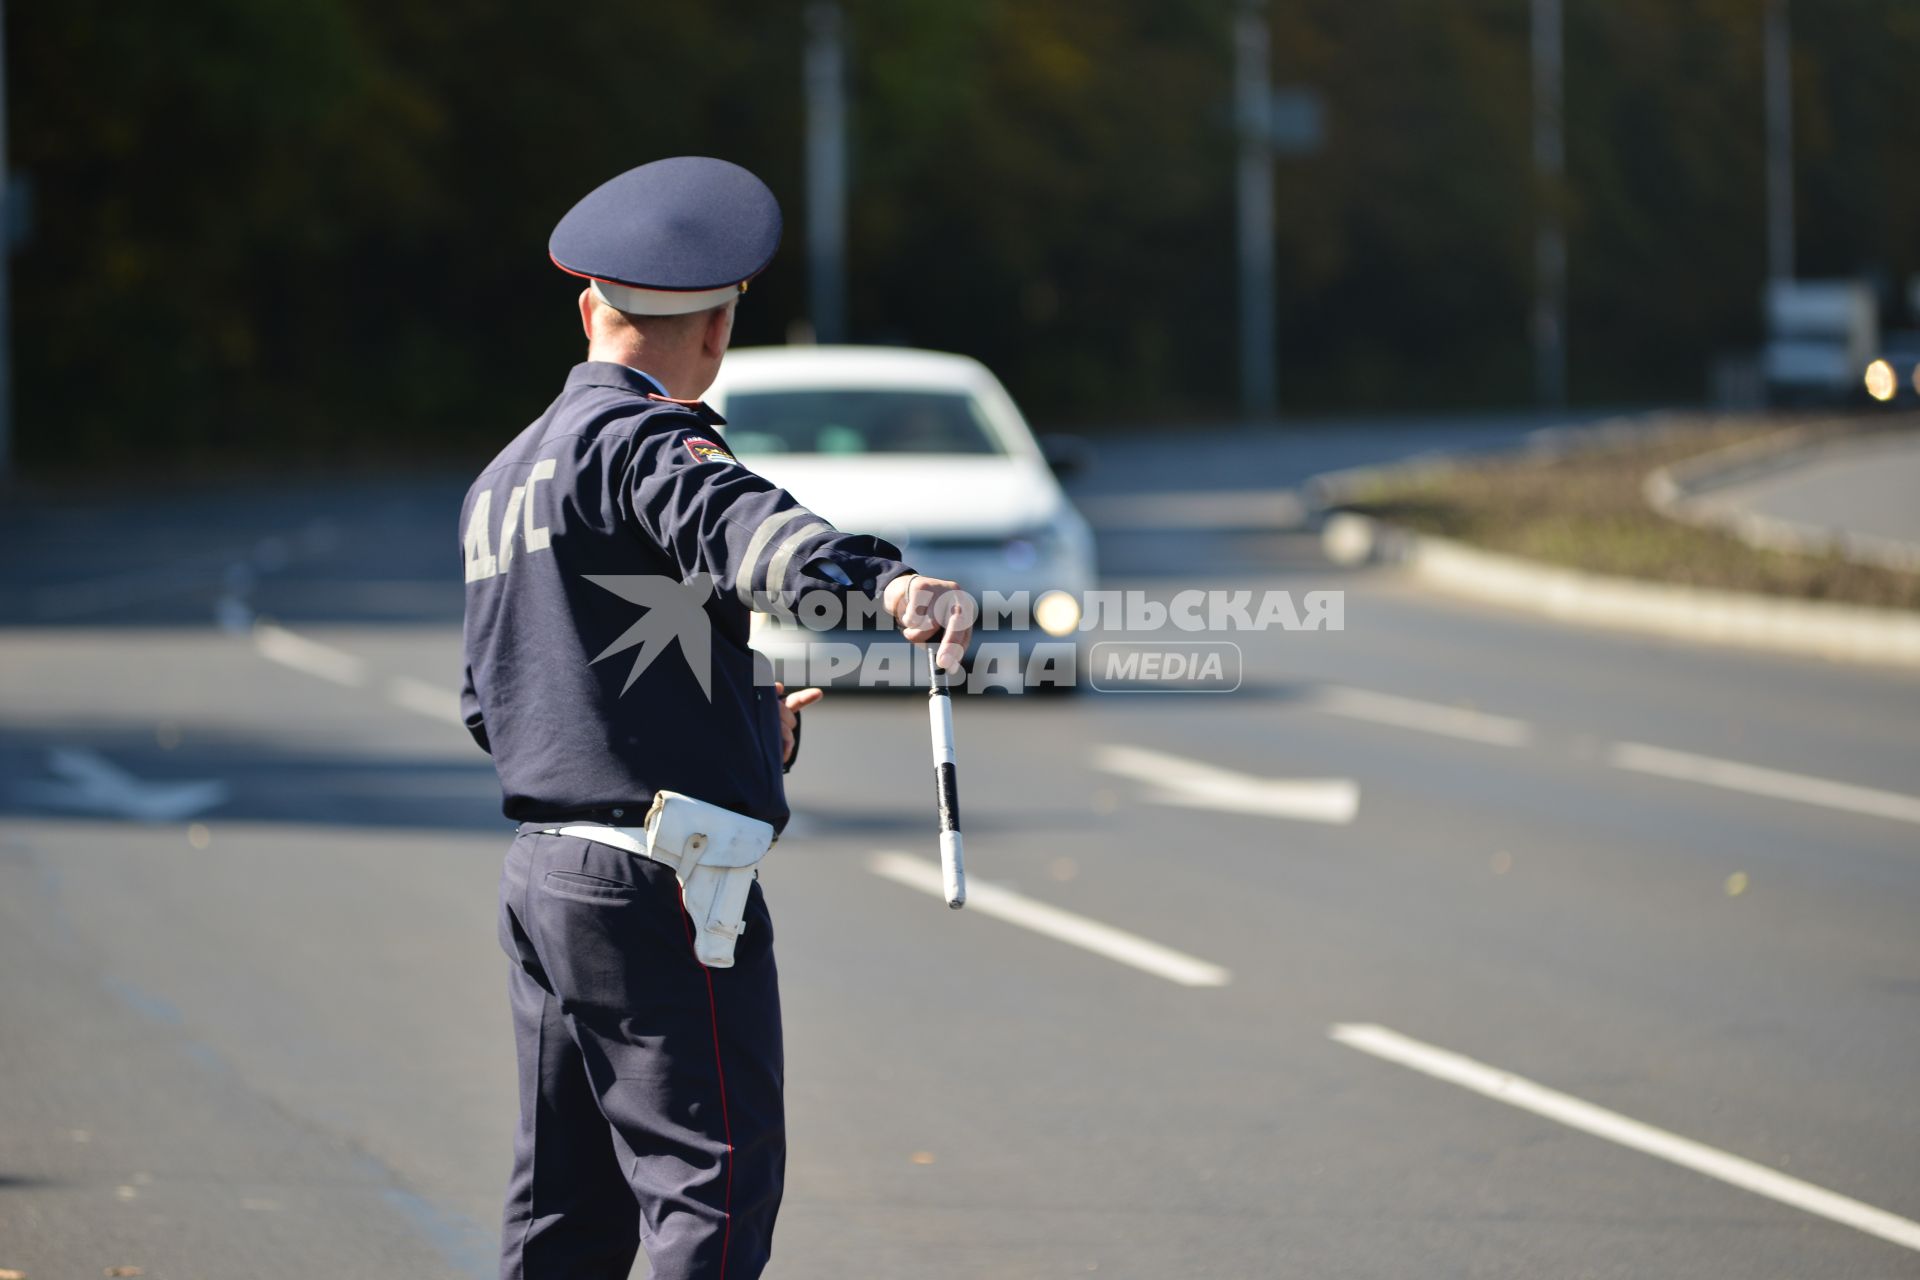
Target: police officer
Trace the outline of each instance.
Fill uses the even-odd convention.
[[[521,824],[503,869],[500,920],[519,1059],[520,1117],[504,1219],[502,1277],[624,1280],[642,1244],[658,1280],[746,1280],[766,1265],[785,1165],[781,1031],[771,923],[751,863],[789,817],[781,779],[798,743],[799,710],[818,690],[784,696],[748,644],[750,608],[789,610],[808,591],[878,596],[909,640],[938,643],[937,664],[956,663],[970,637],[956,584],[915,574],[888,542],[840,532],[732,458],[717,430],[723,419],[700,402],[728,346],[737,300],[776,251],[782,220],[773,194],[747,170],[716,159],[682,156],[624,172],[586,196],[558,224],[549,243],[553,263],[588,282],[577,300],[588,351],[550,407],[483,470],[464,501],[466,725],[497,766],[507,815]]]

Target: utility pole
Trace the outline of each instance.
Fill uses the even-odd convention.
[[[1544,408],[1564,407],[1567,395],[1567,255],[1562,203],[1565,173],[1563,122],[1563,51],[1562,0],[1531,0],[1531,43],[1535,232],[1534,263],[1535,290],[1531,328],[1534,353],[1536,398]]]
[[[1271,135],[1272,98],[1269,64],[1269,30],[1266,0],[1241,0],[1235,24],[1235,74],[1238,141],[1238,237],[1240,292],[1240,384],[1242,412],[1251,421],[1269,420],[1277,413],[1274,222],[1274,154]]]
[[[1790,281],[1795,275],[1791,73],[1791,50],[1787,0],[1767,0],[1764,45],[1767,160],[1766,171],[1768,273],[1771,281]]]
[[[807,228],[809,275],[809,318],[817,343],[845,342],[846,164],[843,17],[838,0],[818,0],[806,9],[807,41],[805,53]]]

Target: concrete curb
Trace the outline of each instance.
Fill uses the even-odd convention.
[[[1323,543],[1330,557],[1343,565],[1370,561],[1398,564],[1424,584],[1450,594],[1580,624],[1756,650],[1920,669],[1920,613],[1792,600],[1597,575],[1476,549],[1450,540],[1422,535],[1351,512],[1334,512],[1323,523]]]
[[[1905,542],[1837,527],[1830,527],[1714,505],[1711,497],[1720,489],[1772,475],[1837,453],[1862,451],[1901,441],[1909,432],[1819,437],[1806,428],[1795,428],[1659,468],[1647,475],[1642,494],[1653,509],[1669,518],[1703,527],[1718,528],[1757,548],[1811,555],[1834,554],[1858,562],[1905,572],[1920,572],[1920,548]]]

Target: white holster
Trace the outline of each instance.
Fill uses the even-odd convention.
[[[593,824],[575,824],[547,829],[553,833],[593,840],[672,866],[682,887],[683,904],[693,925],[695,955],[706,967],[725,968],[733,966],[735,942],[744,928],[744,912],[756,869],[775,839],[772,825],[680,793],[659,791],[647,815],[644,831]]]

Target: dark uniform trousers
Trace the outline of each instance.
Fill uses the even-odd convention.
[[[766,1265],[783,1183],[785,1156],[781,1028],[771,923],[759,884],[753,886],[732,969],[706,969],[696,959],[676,877],[668,866],[602,844],[522,829],[506,858],[501,887],[500,937],[511,960],[510,992],[518,1053],[520,1118],[504,1222],[502,1280],[625,1280],[642,1244],[658,1280],[752,1280]]]

